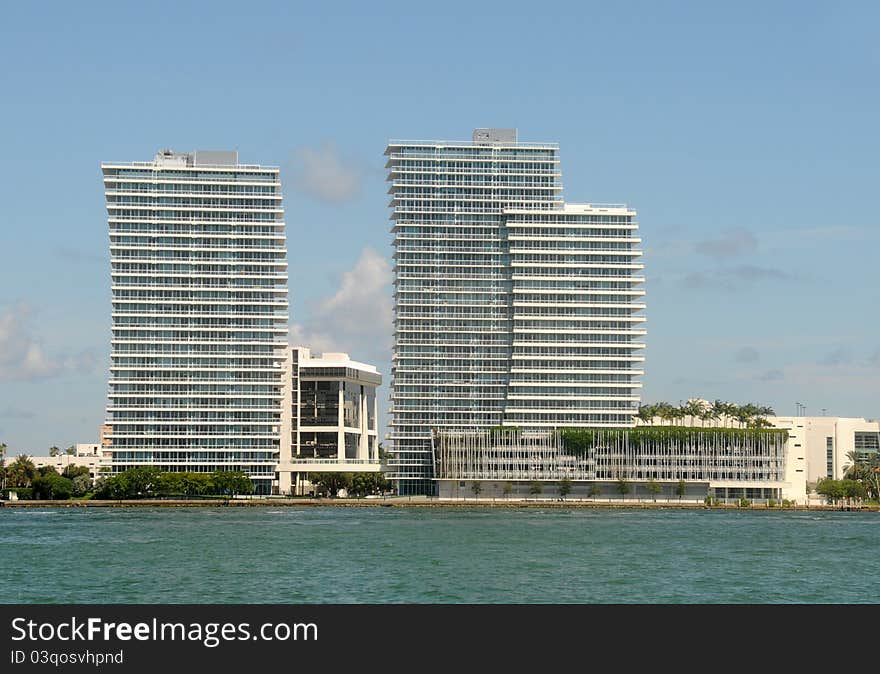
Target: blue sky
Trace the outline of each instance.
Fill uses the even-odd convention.
[[[475,126],[518,127],[521,140],[560,142],[566,200],[627,203],[638,210],[645,251],[648,330],[643,399],[678,401],[694,396],[767,404],[790,415],[800,401],[810,414],[878,417],[880,346],[876,268],[880,240],[876,202],[880,148],[880,44],[876,39],[880,11],[874,3],[738,2],[441,3],[422,10],[417,3],[217,2],[14,3],[4,8],[0,36],[0,127],[3,140],[0,167],[0,437],[12,453],[46,454],[48,446],[95,440],[105,407],[110,317],[108,238],[99,163],[108,160],[148,160],[159,149],[238,149],[242,161],[282,166],[289,239],[291,318],[295,335],[322,347],[342,349],[389,372],[391,252],[383,151],[389,138],[467,139]]]

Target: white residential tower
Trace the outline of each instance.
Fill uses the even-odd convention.
[[[237,152],[198,151],[184,154],[164,150],[148,162],[102,163],[109,226],[112,286],[112,330],[109,399],[104,449],[112,452],[110,473],[145,464],[169,471],[243,470],[254,480],[257,493],[270,493],[279,458],[283,373],[288,325],[286,241],[279,168],[238,163]]]
[[[432,493],[435,455],[431,431],[478,430],[502,425],[537,429],[629,426],[638,407],[644,327],[636,213],[624,206],[574,205],[563,202],[558,144],[518,142],[516,129],[477,129],[471,141],[391,141],[387,147],[394,241],[395,322],[391,403],[391,474],[401,493]]]

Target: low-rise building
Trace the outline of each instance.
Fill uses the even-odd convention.
[[[806,462],[806,480],[811,483],[815,483],[824,478],[842,479],[847,467],[854,460],[866,460],[870,455],[880,453],[880,421],[861,418],[850,418],[825,416],[813,417],[797,416],[789,417],[777,416],[768,418],[769,422],[776,427],[789,429],[797,437],[793,441],[794,454]]]
[[[101,457],[97,454],[81,454],[72,455],[64,453],[55,456],[28,456],[37,469],[44,467],[51,466],[60,474],[69,466],[76,466],[88,468],[90,477],[93,483],[99,477],[100,473]]]
[[[319,472],[378,472],[380,468],[378,449],[377,407],[376,390],[382,379],[375,366],[352,360],[347,353],[312,354],[310,348],[295,346],[289,349],[286,363],[277,492],[283,494],[301,494],[309,488],[308,474]]]
[[[571,497],[657,498],[699,500],[706,498],[790,501],[806,504],[806,485],[803,460],[795,457],[797,435],[786,429],[753,429],[644,426],[632,429],[569,429],[549,431],[523,431],[502,429],[469,432],[441,431],[435,435],[435,454],[438,495],[448,497],[467,497],[470,493],[493,497],[504,495],[556,494],[565,480]]]

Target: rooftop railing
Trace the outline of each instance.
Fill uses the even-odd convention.
[[[388,146],[430,146],[453,147],[483,147],[510,149],[523,148],[535,148],[558,149],[560,144],[553,142],[529,142],[515,141],[511,142],[483,141],[416,140],[392,139],[388,141]]]

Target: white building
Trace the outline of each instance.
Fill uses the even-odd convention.
[[[312,354],[309,348],[294,346],[289,349],[284,379],[284,409],[281,438],[281,455],[278,467],[278,491],[282,494],[301,494],[311,472],[379,472],[376,388],[381,384],[381,377],[375,366],[352,360],[346,353]]]
[[[392,376],[390,438],[393,443],[389,477],[397,481],[400,493],[433,493],[432,430],[483,430],[496,426],[548,429],[558,426],[627,427],[637,407],[644,317],[635,211],[622,206],[566,205],[563,200],[558,144],[518,142],[516,129],[476,129],[472,141],[390,141],[387,148],[394,240],[395,325]]]
[[[37,469],[44,467],[51,466],[61,475],[68,466],[84,467],[88,468],[90,477],[93,482],[100,476],[101,468],[101,457],[97,454],[69,455],[63,453],[53,457],[49,456],[28,456]]]
[[[75,443],[75,456],[80,457],[101,457],[101,447],[100,443]]]
[[[163,150],[150,162],[102,163],[110,236],[112,304],[111,364],[104,450],[109,452],[110,473],[145,464],[171,471],[243,470],[254,480],[256,493],[270,493],[279,458],[282,405],[282,373],[288,327],[286,242],[279,168],[239,163],[236,152],[198,151],[184,154]]]
[[[702,500],[708,496],[726,501],[742,498],[759,501],[786,500],[806,505],[805,457],[797,457],[800,437],[796,431],[775,429],[744,430],[718,427],[640,427],[632,429],[571,429],[560,431],[531,431],[501,430],[460,432],[440,431],[435,439],[436,475],[439,496],[455,498],[468,495],[468,487],[479,481],[479,493],[493,498],[509,493],[525,497],[535,482],[544,485],[542,492],[552,497],[563,480],[569,481],[571,497],[651,498],[649,488],[655,488],[663,499]],[[628,496],[616,491],[621,479],[629,486]]]
[[[795,458],[802,457],[806,463],[806,480],[811,483],[815,483],[824,478],[843,479],[846,467],[852,462],[848,455],[852,452],[859,454],[876,454],[880,449],[880,421],[861,418],[819,417],[777,417],[767,418],[776,427],[792,429],[798,439],[794,440]]]

